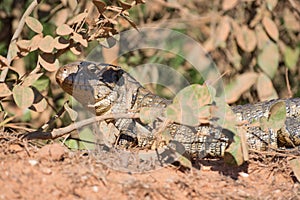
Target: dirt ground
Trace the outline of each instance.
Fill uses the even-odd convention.
[[[287,159],[276,155],[255,153],[250,153],[250,162],[240,167],[234,167],[225,165],[222,159],[210,159],[200,160],[193,169],[184,171],[180,170],[174,166],[165,167],[158,170],[145,173],[128,173],[112,170],[84,151],[71,151],[59,143],[54,143],[41,147],[23,141],[7,133],[0,133],[0,199],[118,199],[300,199],[300,187],[287,163]]]

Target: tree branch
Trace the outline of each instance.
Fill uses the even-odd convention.
[[[11,55],[12,43],[15,42],[20,35],[22,31],[25,24],[25,20],[27,16],[29,16],[37,5],[38,5],[39,1],[40,0],[33,0],[33,1],[30,5],[26,10],[23,15],[17,28],[10,42],[7,55],[7,65],[9,66],[4,67],[4,68],[0,76],[0,82],[4,82],[6,78],[8,71],[10,65],[12,60]]]
[[[31,140],[32,139],[54,139],[60,137],[73,131],[79,128],[86,126],[95,122],[101,121],[109,119],[129,118],[133,119],[134,118],[139,118],[139,113],[133,113],[129,114],[125,113],[120,113],[116,114],[110,114],[102,116],[98,116],[87,119],[77,122],[74,123],[66,127],[62,128],[54,129],[50,132],[46,132],[38,131],[31,132],[24,136],[24,138]]]

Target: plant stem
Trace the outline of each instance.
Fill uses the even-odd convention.
[[[0,82],[4,82],[6,78],[8,71],[10,65],[12,61],[11,53],[12,49],[12,45],[17,39],[20,35],[22,31],[25,24],[25,20],[27,16],[29,16],[38,4],[41,1],[39,0],[33,0],[31,4],[29,6],[24,13],[16,30],[10,42],[7,55],[7,65],[9,66],[4,67],[4,68],[0,76]]]

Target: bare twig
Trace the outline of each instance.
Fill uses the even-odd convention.
[[[249,161],[249,152],[247,143],[246,134],[246,130],[244,128],[240,127],[238,128],[239,130],[241,141],[242,150],[243,156],[244,161]]]
[[[110,114],[102,116],[98,116],[94,117],[84,120],[74,123],[66,127],[62,128],[54,129],[50,132],[35,131],[33,132],[28,133],[24,138],[29,139],[54,139],[60,137],[73,131],[77,129],[88,125],[93,123],[97,121],[101,121],[109,119],[129,118],[139,118],[139,114],[137,113],[130,114],[124,113],[119,113],[117,114]]]
[[[294,0],[289,0],[289,1],[291,5],[298,14],[300,15],[300,8],[299,7]]]
[[[276,150],[272,152],[266,151],[262,151],[253,149],[249,149],[250,152],[252,152],[264,155],[268,155],[272,156],[276,155],[277,156],[290,157],[294,158],[298,158],[300,157],[287,152],[282,152],[284,153],[279,152],[275,149],[272,150]]]
[[[33,0],[32,2],[24,13],[16,30],[13,36],[12,37],[11,42],[10,42],[8,51],[7,56],[7,61],[8,65],[6,68],[5,66],[0,76],[0,82],[4,82],[8,72],[9,67],[8,66],[10,66],[12,60],[11,55],[11,50],[12,52],[11,46],[12,48],[12,43],[16,41],[17,37],[18,38],[22,31],[25,24],[25,20],[27,16],[29,16],[37,5],[38,5],[39,1],[40,0]]]
[[[65,108],[63,105],[60,110],[52,117],[51,118],[48,122],[43,125],[39,130],[44,130],[49,127],[50,127],[51,124],[53,124],[53,122],[65,112]],[[64,104],[64,105],[68,103],[70,101],[66,101]]]
[[[285,76],[286,82],[288,93],[288,97],[291,98],[293,96],[292,93],[289,81],[288,74],[288,68],[286,68],[285,72]]]

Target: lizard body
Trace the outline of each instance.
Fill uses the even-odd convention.
[[[158,112],[173,102],[153,94],[142,86],[142,85],[126,72],[119,67],[107,64],[100,64],[92,62],[83,61],[65,65],[59,69],[56,75],[56,79],[62,89],[74,97],[85,107],[97,115],[101,115],[115,113],[134,113],[145,107],[156,108]],[[300,145],[300,98],[292,98],[294,99],[274,100],[252,104],[242,105],[231,107],[238,121],[249,121],[258,120],[263,117],[268,117],[271,106],[280,101],[284,101],[286,106],[286,118],[285,127],[279,131],[270,130],[264,130],[259,127],[251,127],[247,130],[246,137],[249,147],[260,150],[266,150],[270,144],[273,147],[294,147]],[[221,156],[231,139],[220,128],[213,125],[202,125],[195,127],[188,126],[175,123],[170,123],[165,128],[168,132],[170,137],[169,141],[174,142],[182,147],[182,151],[190,155],[196,155],[201,158],[208,155]],[[117,145],[125,141],[128,148],[133,146],[143,148],[150,147],[156,142],[157,138],[156,133],[164,121],[159,117],[150,124],[144,124],[138,119],[117,119],[113,121],[114,125],[120,132],[120,140],[116,141]]]

